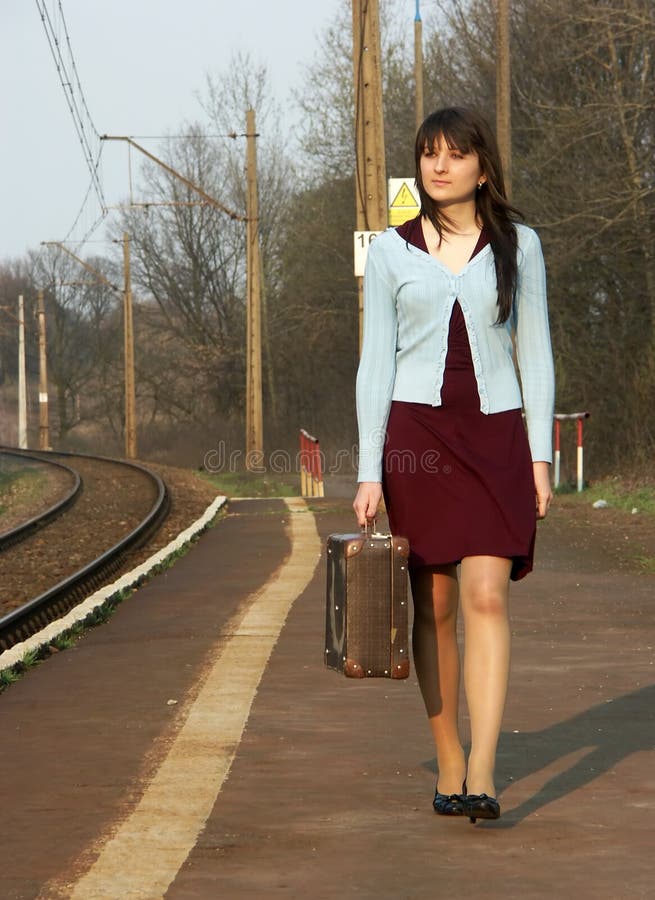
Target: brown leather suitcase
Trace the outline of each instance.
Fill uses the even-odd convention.
[[[325,666],[356,678],[375,677],[407,678],[409,674],[407,563],[410,548],[406,538],[372,532],[362,532],[358,534],[331,534],[327,540],[327,578]]]

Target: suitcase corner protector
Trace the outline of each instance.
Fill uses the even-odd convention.
[[[409,677],[410,664],[409,660],[405,660],[400,663],[394,664],[391,677],[395,679],[405,679]]]
[[[348,541],[345,550],[345,554],[348,559],[358,554],[362,549],[364,545],[364,538],[355,538]]]
[[[394,544],[394,550],[398,556],[408,558],[410,549],[408,539],[403,537],[394,536],[392,539]]]
[[[364,678],[366,675],[364,668],[354,660],[347,657],[344,661],[343,670],[345,676],[352,678]]]

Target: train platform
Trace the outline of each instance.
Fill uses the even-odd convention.
[[[0,854],[0,900],[169,898],[175,900],[274,898],[397,900],[450,897],[628,900],[653,897],[652,806],[655,799],[655,625],[652,577],[622,568],[597,534],[555,503],[547,522],[540,523],[535,572],[512,587],[513,660],[510,690],[498,756],[497,781],[503,814],[495,823],[436,817],[431,806],[437,769],[414,673],[405,681],[349,680],[323,667],[325,539],[329,533],[355,530],[349,496],[230,501],[226,512],[177,563],[124,601],[105,625],[88,631],[73,647],[36,666],[0,696],[3,773]]]

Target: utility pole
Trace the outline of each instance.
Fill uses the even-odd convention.
[[[420,0],[416,0],[416,10],[414,24],[414,62],[415,84],[415,110],[416,130],[418,130],[424,119],[423,76],[423,55],[422,32],[422,22],[420,14]]]
[[[39,337],[39,449],[44,450],[50,449],[49,438],[48,384],[47,375],[47,350],[44,293],[43,289],[39,289],[37,296],[38,333]]]
[[[123,233],[124,282],[124,352],[125,406],[125,450],[127,459],[134,459],[137,455],[136,426],[134,359],[133,321],[130,258],[130,241],[128,233]]]
[[[352,0],[356,154],[355,184],[358,231],[383,231],[387,226],[388,215],[386,189],[386,170],[384,144],[379,13],[379,0]],[[359,332],[361,348],[363,317],[363,279],[358,277],[359,310]]]
[[[27,410],[26,377],[25,336],[24,299],[22,293],[18,298],[18,444],[19,448],[24,449],[28,448],[27,437]]]
[[[504,172],[507,196],[511,197],[512,177],[511,126],[511,96],[510,61],[509,0],[496,0],[496,109],[497,131],[500,154]]]
[[[261,455],[263,448],[262,375],[261,332],[261,266],[259,242],[258,188],[257,179],[255,110],[249,109],[246,114],[247,162],[246,168],[247,184],[247,223],[246,228],[247,252],[247,335],[246,358],[246,467],[251,468],[261,466]]]

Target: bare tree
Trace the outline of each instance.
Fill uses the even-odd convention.
[[[551,318],[556,356],[558,405],[568,411],[584,406],[592,410],[590,461],[600,470],[652,453],[654,435],[646,409],[655,387],[653,372],[655,286],[653,280],[653,171],[655,112],[652,48],[655,44],[654,7],[648,0],[613,2],[550,0],[513,0],[511,34],[514,173],[513,199],[539,231],[544,244],[549,272]],[[441,0],[442,28],[433,32],[426,49],[427,79],[444,102],[476,105],[494,122],[494,25],[491,5],[480,0]]]
[[[0,265],[0,386],[7,380],[15,381],[17,369],[17,341],[16,334],[17,298],[22,293],[29,301],[32,289],[32,284],[27,267],[24,260],[13,260]],[[26,328],[31,324],[30,316],[26,316]]]
[[[59,441],[65,441],[72,431],[83,423],[107,423],[115,431],[120,432],[122,419],[120,399],[121,357],[120,331],[121,325],[120,302],[115,292],[105,284],[94,282],[91,275],[86,276],[80,266],[56,248],[45,248],[40,253],[30,253],[30,273],[33,294],[39,287],[45,290],[48,343],[48,375],[54,390],[54,410]],[[112,283],[116,283],[118,273],[110,260],[99,257],[87,260]]]
[[[524,194],[542,231],[551,263],[554,293],[554,322],[561,374],[560,397],[566,404],[587,404],[595,413],[592,431],[596,455],[611,466],[652,453],[655,435],[647,411],[655,386],[652,361],[655,348],[655,270],[653,265],[655,113],[652,49],[655,44],[655,9],[648,0],[625,0],[621,3],[583,1],[573,6],[560,0],[523,4],[516,37],[517,47],[530,54],[531,65],[518,75],[516,84],[517,138],[523,158],[518,166],[524,174]]]
[[[215,422],[217,428],[232,428],[243,421],[245,388],[245,308],[246,268],[245,223],[209,205],[199,204],[197,194],[178,179],[148,162],[143,168],[143,193],[151,205],[127,211],[120,226],[131,234],[134,279],[138,301],[137,320],[143,332],[141,349],[137,356],[137,374],[148,397],[142,396],[142,411],[150,422]],[[292,167],[285,150],[286,137],[279,125],[282,117],[271,100],[266,69],[253,63],[249,56],[232,59],[225,71],[209,78],[202,100],[208,121],[186,126],[164,146],[164,161],[240,217],[246,216],[245,121],[247,108],[255,108],[257,114],[260,221],[264,281],[263,318],[266,336],[268,307],[275,304],[280,276],[278,238],[292,188]],[[269,409],[275,398],[274,349],[264,338],[266,404]]]

